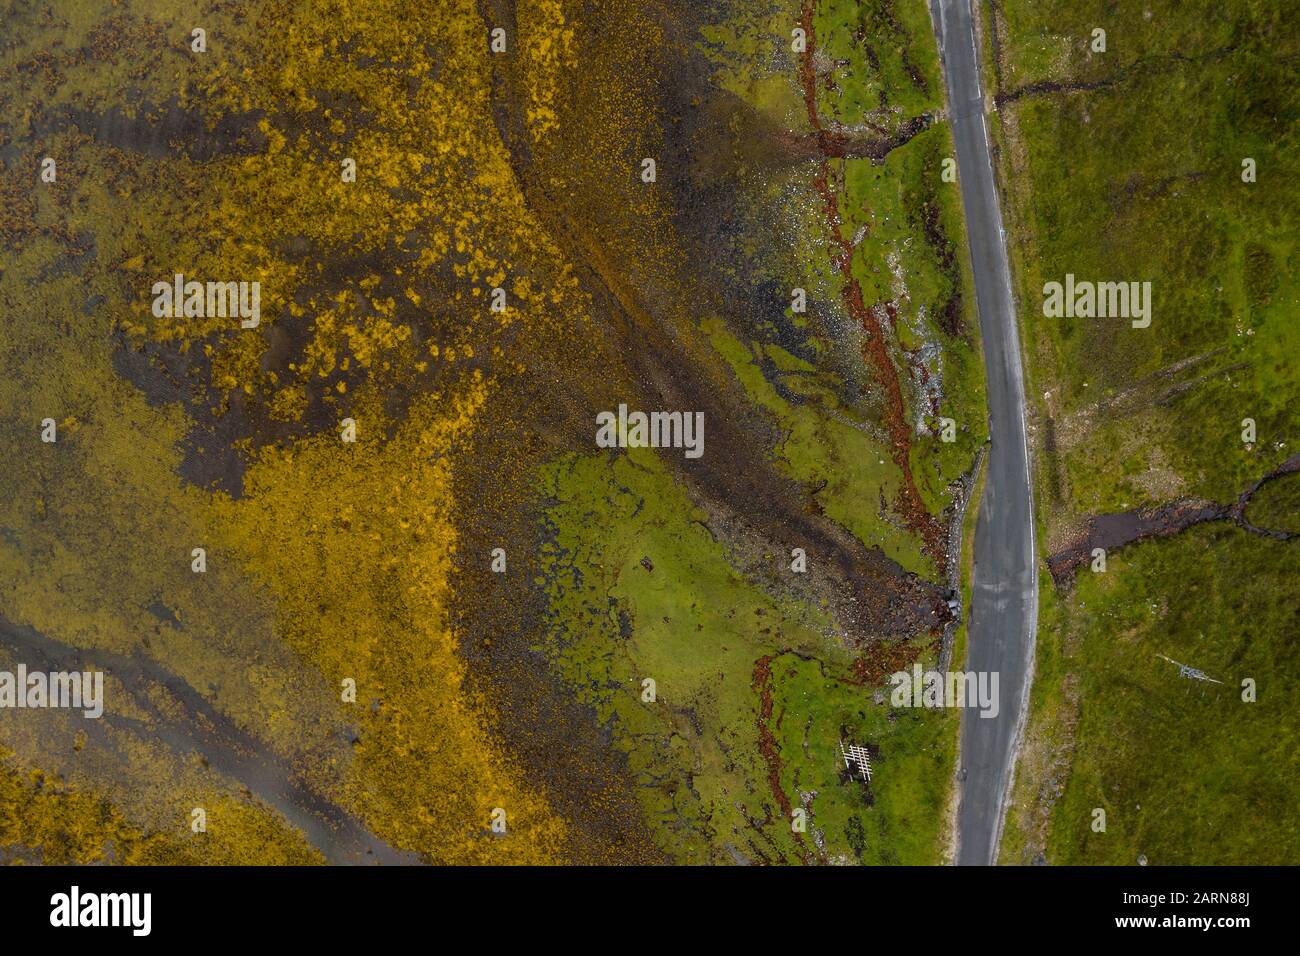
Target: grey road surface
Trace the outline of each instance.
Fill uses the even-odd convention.
[[[999,707],[996,717],[981,717],[975,708],[963,713],[957,863],[965,865],[987,865],[995,862],[1016,751],[1023,731],[1036,628],[1037,599],[1031,495],[1025,423],[1025,395],[1007,252],[993,174],[970,0],[930,0],[945,73],[985,360],[991,445],[984,491],[980,502],[974,544],[973,588],[969,618],[967,671],[999,673]]]

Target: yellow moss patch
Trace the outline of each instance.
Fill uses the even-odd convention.
[[[485,704],[467,690],[465,668],[448,621],[448,576],[457,542],[449,496],[451,443],[465,437],[487,392],[476,378],[455,395],[432,395],[418,401],[390,440],[384,440],[382,423],[360,417],[356,445],[327,434],[287,451],[266,450],[246,475],[246,498],[214,505],[246,572],[266,582],[278,598],[283,637],[338,688],[349,677],[357,684],[356,719],[360,738],[351,775],[344,783],[347,799],[372,829],[395,844],[446,862],[550,862],[559,858],[565,830],[540,795],[530,790],[494,739]],[[489,829],[493,809],[507,811],[507,835],[495,837]]]

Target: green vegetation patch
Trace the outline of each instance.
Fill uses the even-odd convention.
[[[952,725],[943,715],[917,711],[891,715],[872,689],[851,683],[850,654],[826,636],[828,620],[743,576],[706,525],[707,519],[651,453],[634,450],[626,456],[568,456],[545,474],[551,536],[544,565],[552,617],[542,648],[627,755],[643,807],[666,851],[679,862],[937,861],[939,816],[926,813],[942,801],[951,765]],[[839,740],[843,734],[880,750],[880,769],[870,796],[861,783],[840,779]],[[785,812],[804,806],[808,815],[807,832],[796,835]],[[654,680],[655,701],[645,701],[645,679]]]
[[[1300,93],[1293,66],[1300,42],[1284,3],[1267,0],[1228,5],[1200,2],[1165,6],[1054,2],[996,5],[990,31],[999,51],[993,131],[997,143],[1036,428],[1040,542],[1058,549],[1089,515],[1201,497],[1227,503],[1294,453],[1300,381],[1293,368],[1300,330],[1296,323],[1296,135]],[[1142,853],[1153,863],[1280,863],[1298,859],[1296,804],[1285,783],[1295,778],[1295,720],[1281,701],[1295,677],[1296,549],[1223,523],[1113,552],[1106,574],[1083,573],[1070,592],[1044,595],[1030,724],[1002,854],[1011,862],[1134,863]],[[1133,327],[1131,318],[1048,318],[1043,312],[1045,282],[1151,282],[1150,326]],[[1250,519],[1265,528],[1294,526],[1295,485],[1276,481],[1250,506]],[[1225,685],[1190,682],[1159,654],[1204,670]],[[1242,704],[1240,682],[1250,676],[1261,688],[1258,704]],[[1093,808],[1106,809],[1106,832],[1091,829]],[[1094,30],[1105,30],[1105,51],[1094,47]]]
[[[1300,859],[1300,837],[1294,823],[1294,782],[1300,775],[1300,723],[1293,705],[1300,658],[1294,642],[1278,639],[1296,628],[1295,604],[1277,600],[1300,575],[1300,550],[1219,524],[1188,531],[1186,539],[1146,544],[1121,553],[1106,574],[1086,575],[1060,611],[1068,666],[1081,676],[1081,705],[1075,759],[1063,795],[1055,808],[1048,854],[1053,863],[1133,864],[1142,853],[1154,864],[1256,864]],[[1185,677],[1165,657],[1196,668],[1222,685]],[[1092,811],[1106,809],[1106,832],[1092,830]],[[1251,680],[1257,700],[1243,700]]]

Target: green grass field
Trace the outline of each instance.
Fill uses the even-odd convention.
[[[703,514],[653,455],[638,452],[612,459],[593,456],[559,462],[547,476],[552,535],[544,568],[552,613],[543,649],[627,754],[643,806],[662,848],[680,862],[790,862],[823,857],[830,861],[923,863],[936,861],[957,716],[941,711],[894,712],[868,688],[852,682],[851,655],[830,633],[830,620],[788,593],[740,574],[726,545],[714,540]],[[840,738],[871,741],[882,755],[871,801],[861,783],[840,779]],[[760,746],[760,722],[769,729],[777,750],[779,787],[792,808],[807,807],[809,828],[802,846],[777,810],[768,764]],[[770,716],[761,722],[762,690],[755,678],[763,659],[769,659]],[[655,681],[655,701],[644,701],[644,679]]]
[[[1040,540],[1051,554],[1087,516],[1199,496],[1226,503],[1296,451],[1300,378],[1293,367],[1300,341],[1296,316],[1296,121],[1300,95],[1294,68],[1300,37],[1281,3],[1134,5],[1001,3],[983,8],[1000,56],[994,67],[999,108],[993,125],[1018,290],[1033,410]],[[1140,852],[1155,862],[1293,863],[1300,859],[1293,794],[1295,713],[1284,701],[1295,675],[1294,640],[1299,618],[1296,545],[1267,540],[1227,525],[1198,528],[1166,541],[1138,543],[1111,555],[1106,575],[1085,574],[1069,592],[1044,595],[1031,721],[1002,855],[1007,862],[1133,863]],[[1152,282],[1151,327],[1135,329],[1128,320],[1046,318],[1042,285],[1068,273],[1081,280]],[[1294,526],[1295,482],[1286,479],[1262,490],[1250,514],[1261,527]],[[1184,661],[1228,682],[1203,694],[1156,654]],[[1249,676],[1279,696],[1242,704],[1240,679]],[[1089,828],[1094,807],[1107,809],[1106,833]],[[1106,30],[1105,52],[1092,50],[1094,28]],[[1246,159],[1254,160],[1255,181],[1242,181]],[[1254,421],[1255,441],[1242,440],[1246,418]]]

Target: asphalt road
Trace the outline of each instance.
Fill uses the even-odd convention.
[[[984,866],[995,862],[1014,759],[1023,730],[1036,627],[1037,600],[1031,496],[1025,423],[1024,386],[1007,253],[992,168],[970,0],[930,0],[944,65],[985,361],[991,444],[974,541],[973,589],[969,617],[967,671],[999,673],[999,709],[996,717],[982,718],[974,708],[963,713],[957,863]]]

